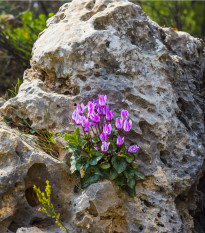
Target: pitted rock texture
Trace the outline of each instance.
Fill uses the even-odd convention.
[[[67,119],[77,103],[82,102],[86,104],[88,100],[97,98],[99,94],[106,94],[115,117],[119,117],[121,109],[127,109],[133,122],[133,128],[128,137],[129,142],[136,143],[141,147],[135,162],[146,179],[137,183],[136,190],[137,194],[135,198],[130,198],[125,193],[120,193],[117,187],[110,181],[105,181],[92,185],[85,190],[75,194],[73,190],[74,184],[68,181],[62,181],[61,190],[61,203],[66,200],[70,203],[66,209],[70,213],[63,216],[66,223],[69,227],[70,232],[86,232],[98,233],[102,232],[133,233],[174,233],[178,232],[185,233],[193,232],[195,227],[193,218],[197,205],[197,201],[200,197],[197,187],[198,182],[204,171],[204,118],[199,89],[202,84],[205,67],[204,44],[199,39],[195,38],[184,32],[177,32],[170,28],[162,28],[147,17],[140,7],[125,0],[74,0],[63,5],[57,14],[48,20],[48,28],[43,31],[34,45],[31,63],[31,69],[26,71],[24,75],[24,81],[17,96],[5,103],[0,109],[2,115],[6,115],[14,119],[21,118],[30,120],[33,128],[42,129],[47,129],[46,112],[49,112],[49,130],[57,127],[57,131],[64,132],[70,130]],[[61,165],[64,169],[64,163],[56,161],[40,152],[35,152],[35,157],[29,157],[34,153],[31,147],[28,154],[20,152],[23,156],[22,162],[24,171],[21,175],[21,201],[26,199],[24,192],[26,190],[23,180],[27,180],[29,168],[33,163],[43,163],[49,172],[41,175],[43,180],[50,176],[52,182],[57,182],[49,167],[56,163],[55,172],[59,180],[62,175]],[[11,136],[7,135],[7,141],[0,141],[3,153],[1,165],[5,176],[12,172],[19,171],[16,167],[17,159],[10,163],[12,157],[16,157],[16,147],[20,138],[16,137],[14,145]],[[8,203],[0,206],[7,209],[4,213],[2,220],[9,226],[12,222],[18,222],[15,213],[23,205],[16,195],[11,195]],[[0,182],[3,186],[1,195],[8,195],[10,188],[6,178]],[[6,144],[13,144],[8,154],[4,148]],[[30,227],[30,222],[25,222],[18,227]],[[29,219],[34,216],[31,212],[32,206],[28,210]],[[30,179],[35,179],[35,174],[31,172]]]

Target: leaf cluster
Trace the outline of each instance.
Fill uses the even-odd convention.
[[[6,124],[7,124],[12,128],[17,128],[22,132],[27,135],[30,134],[35,136],[37,137],[32,137],[31,140],[35,142],[38,146],[37,147],[43,150],[47,153],[51,155],[53,157],[58,157],[58,153],[55,148],[56,143],[55,140],[55,134],[53,130],[51,133],[48,131],[42,132],[44,131],[39,131],[35,129],[30,125],[29,120],[21,119],[18,120],[20,121],[15,122],[10,118],[6,116],[5,115],[3,119]]]
[[[137,168],[134,162],[135,156],[126,152],[126,149],[124,143],[119,150],[119,148],[116,143],[117,135],[118,132],[115,131],[112,136],[112,141],[110,141],[110,145],[109,150],[105,153],[100,152],[101,143],[99,137],[95,135],[94,137],[90,136],[91,135],[81,136],[78,127],[73,134],[65,134],[64,138],[68,143],[68,147],[66,147],[72,154],[70,161],[70,172],[75,175],[78,181],[81,188],[87,188],[90,184],[100,181],[98,180],[108,179],[113,180],[120,188],[120,190],[125,190],[131,197],[136,195],[135,189],[136,183],[138,179],[143,179],[143,177]],[[95,144],[98,148],[98,150],[95,149]]]

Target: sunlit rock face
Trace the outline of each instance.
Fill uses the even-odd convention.
[[[14,139],[12,128],[9,132],[0,131],[0,135],[6,140],[0,140],[0,165],[3,172],[0,179],[3,188],[0,194],[0,198],[4,197],[10,190],[15,189],[15,182],[9,185],[9,174],[14,173],[18,169],[23,171],[18,181],[20,195],[12,193],[7,204],[0,204],[1,222],[10,229],[19,228],[18,232],[22,232],[21,227],[31,227],[35,217],[39,219],[40,223],[43,218],[31,204],[32,200],[28,199],[29,195],[26,191],[35,180],[35,173],[29,176],[32,181],[25,186],[24,181],[28,180],[28,173],[33,161],[42,164],[47,168],[46,173],[42,173],[42,182],[49,177],[50,181],[56,184],[55,192],[61,192],[60,200],[53,198],[57,204],[65,202],[65,206],[61,207],[61,212],[68,211],[62,217],[71,232],[82,232],[151,233],[162,232],[173,233],[180,232],[184,233],[193,232],[194,228],[193,216],[195,212],[197,201],[200,197],[197,187],[198,180],[203,175],[204,165],[204,130],[203,111],[199,104],[201,100],[198,90],[201,84],[205,67],[204,45],[201,41],[184,32],[177,32],[170,28],[162,28],[154,22],[150,20],[140,7],[125,0],[74,0],[63,5],[57,14],[47,21],[48,28],[43,31],[34,45],[30,70],[25,71],[23,83],[17,96],[3,104],[0,110],[2,115],[6,115],[15,120],[19,118],[30,119],[33,128],[54,130],[65,132],[71,112],[80,101],[86,104],[88,100],[97,98],[99,94],[106,94],[115,117],[119,116],[122,109],[128,110],[133,123],[133,128],[128,137],[128,141],[140,145],[140,150],[136,158],[136,163],[145,177],[143,181],[138,182],[136,188],[137,195],[134,199],[119,191],[111,181],[105,181],[94,184],[76,194],[73,190],[74,184],[64,178],[60,184],[56,182],[51,167],[57,162],[55,173],[60,180],[65,164],[54,160],[50,161],[45,153],[39,152],[32,158],[33,148],[26,149],[29,153],[22,150],[15,154],[16,148],[23,148],[19,135]],[[19,221],[26,215],[25,211],[17,212],[30,202],[28,215],[32,216],[29,221]],[[52,221],[48,232],[55,232]],[[13,145],[7,154],[5,145]],[[19,152],[23,156],[21,161],[18,156]],[[17,227],[12,228],[13,221]],[[9,163],[11,168],[6,169]],[[46,231],[46,226],[42,230]]]

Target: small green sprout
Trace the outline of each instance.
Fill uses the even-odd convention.
[[[9,89],[7,90],[11,93],[12,97],[12,98],[16,97],[19,91],[20,86],[22,83],[22,82],[18,77],[17,82],[17,84],[15,85],[13,85],[13,89]]]
[[[39,211],[44,213],[48,215],[47,216],[52,218],[55,219],[56,224],[64,231],[67,233],[69,233],[66,227],[65,227],[60,219],[60,213],[57,214],[54,209],[53,204],[51,202],[51,187],[48,180],[47,179],[46,184],[45,193],[40,190],[40,188],[37,188],[35,184],[33,187],[33,188],[36,193],[37,197],[39,201],[44,207],[40,208]]]

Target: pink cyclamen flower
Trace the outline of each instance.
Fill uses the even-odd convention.
[[[122,139],[120,135],[118,135],[117,140],[117,145],[120,146],[124,143],[124,136]]]
[[[95,107],[95,104],[90,101],[89,101],[87,105],[88,111],[94,111]]]
[[[105,106],[107,101],[107,96],[105,95],[99,95],[99,105],[101,106]]]
[[[122,110],[121,113],[121,117],[123,121],[127,120],[129,116],[129,114],[127,110]]]
[[[103,116],[106,116],[106,114],[109,110],[109,105],[105,105],[103,111]]]
[[[106,142],[108,138],[108,135],[103,132],[102,132],[100,136],[100,138],[102,142]]]
[[[112,109],[110,112],[109,109],[106,113],[106,120],[108,121],[112,121],[113,115]]]
[[[91,116],[90,117],[91,120],[95,123],[100,123],[100,116],[97,114],[93,112]]]
[[[88,106],[85,106],[82,102],[81,105],[81,109],[83,113],[87,107]]]
[[[75,109],[72,114],[72,118],[74,122],[75,122],[77,111]]]
[[[138,151],[139,147],[137,145],[133,145],[129,147],[128,152],[129,153],[133,153]]]
[[[77,104],[77,106],[76,110],[78,114],[82,115],[82,113],[83,113],[81,108],[79,104]]]
[[[99,104],[98,111],[99,115],[107,116],[106,115],[107,111],[109,111],[109,105],[101,106]]]
[[[111,134],[112,128],[111,124],[107,125],[106,123],[103,127],[103,132],[109,136]]]
[[[94,149],[98,151],[98,146],[96,145],[95,144]]]
[[[90,127],[90,123],[88,119],[85,117],[83,117],[82,120],[82,127],[83,127],[85,132],[89,132]]]
[[[88,109],[87,118],[90,119],[91,119],[91,116],[96,113],[94,111],[93,109]]]
[[[104,153],[108,150],[108,149],[110,142],[108,143],[106,142],[102,142],[101,150],[103,154]]]
[[[118,130],[120,130],[123,126],[123,120],[121,119],[116,118],[115,125]]]
[[[75,121],[76,125],[81,125],[83,117],[81,115],[77,113],[76,116]]]
[[[106,111],[103,109],[105,108],[99,105],[97,111],[100,116],[102,116],[104,111]]]
[[[93,99],[94,109],[96,112],[98,110],[99,104],[99,100],[97,100]]]
[[[128,133],[132,127],[132,121],[131,120],[127,121],[129,120],[125,120],[124,124],[124,128],[123,126],[125,132]]]

